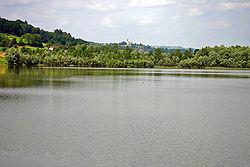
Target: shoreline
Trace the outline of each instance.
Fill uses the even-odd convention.
[[[196,68],[184,68],[176,66],[172,67],[164,66],[156,66],[152,68],[161,69],[186,69],[199,70],[203,69],[204,70],[250,70],[250,68],[237,68],[221,67],[212,67]]]
[[[139,67],[134,69],[184,69],[189,70],[187,69],[192,70],[250,70],[250,68],[234,68],[218,67],[213,67],[197,68],[184,68],[176,66],[173,67],[169,66],[156,66],[152,68],[141,68]],[[55,68],[59,68],[76,67],[94,68],[101,68],[118,69],[128,69],[132,67],[123,68],[125,67],[99,67],[83,66],[77,66],[73,65],[67,66],[48,66],[43,64],[39,64],[35,66],[19,66],[22,67],[46,67]],[[6,64],[0,64],[0,67],[7,67],[10,65]]]

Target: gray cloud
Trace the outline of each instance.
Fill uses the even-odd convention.
[[[204,0],[148,0],[73,0],[70,1],[66,0],[0,0],[0,16],[10,19],[19,19],[26,20],[31,23],[44,29],[52,31],[56,28],[60,28],[68,32],[77,37],[83,38],[87,40],[102,42],[108,42],[121,41],[127,38],[135,42],[156,45],[181,45],[187,47],[200,47],[206,45],[213,45],[217,44],[231,45],[236,43],[242,45],[249,45],[250,13],[250,1],[235,1],[213,0],[208,1]]]
[[[164,6],[178,3],[174,0],[130,0],[129,5],[129,6],[136,7],[149,7]]]
[[[242,2],[234,1],[232,2],[221,2],[217,8],[219,10],[240,10],[249,9],[250,7],[250,2]]]

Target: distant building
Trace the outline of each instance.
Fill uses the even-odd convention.
[[[130,42],[128,38],[127,41],[127,46],[131,46],[133,43],[134,42]]]
[[[52,51],[58,46],[50,46],[49,45],[48,50]]]

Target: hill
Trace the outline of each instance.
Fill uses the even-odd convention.
[[[180,46],[155,46],[145,45],[141,43],[135,43],[127,41],[128,42],[123,41],[122,42],[116,43],[102,43],[88,42],[93,45],[98,45],[103,46],[108,45],[113,46],[118,45],[119,49],[121,49],[127,47],[132,48],[140,52],[148,53],[149,51],[154,52],[156,48],[160,48],[161,49],[163,53],[173,53],[177,51],[178,50],[180,50],[180,52],[186,52],[184,51],[189,50],[189,48],[185,48]],[[190,49],[194,50],[196,49],[192,48]]]
[[[25,36],[27,38],[25,39],[35,42],[30,44],[34,46],[38,46],[42,47],[42,43],[57,44],[59,44],[71,46],[75,46],[78,44],[85,44],[89,42],[76,38],[72,37],[70,33],[64,32],[60,29],[55,29],[54,32],[44,31],[46,30],[41,29],[30,24],[26,21],[19,20],[13,21],[8,20],[0,17],[0,33],[2,33],[14,35],[21,38],[22,40]]]
[[[166,49],[186,49],[184,47],[178,46],[156,46],[158,45],[154,46],[155,47]]]

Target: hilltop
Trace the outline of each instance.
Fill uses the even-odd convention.
[[[45,43],[49,45],[58,44],[71,46],[75,46],[79,44],[84,44],[88,43],[88,42],[81,39],[72,37],[70,33],[64,32],[60,29],[55,29],[54,32],[45,31],[45,30],[38,28],[40,27],[35,27],[26,21],[19,20],[13,21],[8,20],[0,17],[0,33],[8,34],[13,35],[19,37],[17,42],[21,45],[23,45],[24,39],[32,46],[43,47],[42,43]]]

